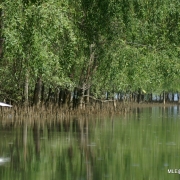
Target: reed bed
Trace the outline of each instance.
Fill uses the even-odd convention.
[[[16,106],[16,105],[11,108],[3,107],[0,108],[0,117],[3,124],[3,120],[7,123],[12,123],[21,124],[24,122],[31,123],[29,124],[36,122],[34,121],[38,121],[41,123],[57,121],[62,121],[66,120],[67,122],[71,119],[75,117],[78,117],[78,119],[83,119],[87,117],[91,117],[104,116],[118,115],[122,114],[123,115],[129,113],[138,113],[139,109],[144,107],[148,107],[159,106],[165,107],[163,104],[159,103],[140,103],[142,104],[134,103],[129,103],[117,102],[115,107],[113,102],[108,102],[106,103],[98,103],[93,105],[87,104],[82,107],[82,109],[78,108],[77,109],[73,109],[70,107],[67,108],[58,106],[53,104],[34,106]],[[170,104],[166,104],[166,106],[171,106],[176,104],[168,103]]]

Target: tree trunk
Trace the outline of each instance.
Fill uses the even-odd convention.
[[[137,98],[136,97],[136,93],[134,91],[132,94],[132,101],[134,102],[138,101],[136,100]]]
[[[164,90],[163,92],[163,102],[164,106],[166,102],[166,94]]]
[[[34,94],[33,103],[34,105],[38,105],[40,101],[41,88],[42,82],[40,77],[38,77],[37,80],[35,87]]]
[[[154,101],[153,100],[153,94],[151,92],[150,97],[150,102]]]
[[[85,108],[84,104],[84,100],[85,90],[85,84],[83,84],[83,85],[80,96],[80,109],[84,109]]]
[[[165,93],[165,97],[167,103],[168,102],[170,101],[169,97],[169,93]]]
[[[76,88],[74,88],[73,99],[73,109],[76,109],[78,106],[78,89]]]
[[[52,88],[49,88],[48,95],[46,102],[47,103],[49,103],[52,91]]]
[[[80,109],[83,109],[84,98],[84,94],[85,90],[84,89],[84,85],[80,92],[80,99],[79,106],[80,104]]]
[[[139,87],[138,92],[138,100],[137,98],[139,104],[141,100],[141,89]]]
[[[109,92],[106,92],[106,100],[110,99],[109,98]]]
[[[63,102],[62,102],[64,107],[67,108],[70,106],[71,92],[69,90],[65,89],[63,95]]]
[[[90,89],[88,88],[85,92],[85,96],[86,95],[85,99],[86,107],[89,103],[89,99],[90,93]]]
[[[64,93],[65,93],[64,89],[62,87],[59,92],[59,96],[58,105],[61,106],[65,103],[64,97],[65,97]]]
[[[0,36],[0,59],[2,57],[3,51],[3,40]]]
[[[2,31],[2,9],[0,9],[0,59],[2,57],[3,51],[3,44]]]
[[[28,96],[29,81],[29,74],[28,70],[26,70],[25,79],[24,93],[24,103],[26,107],[28,104],[28,98],[29,94]]]
[[[44,102],[44,94],[45,88],[44,83],[42,83],[41,96],[41,102]]]
[[[117,99],[113,98],[113,103],[114,111],[116,111],[116,107],[117,103],[116,105],[116,100]]]
[[[160,94],[160,101],[159,99],[160,103],[162,99],[162,94]]]
[[[174,93],[172,93],[172,102],[174,102]]]
[[[178,103],[180,103],[180,93],[176,93],[178,94]]]
[[[55,94],[55,102],[53,103],[58,104],[59,100],[59,89],[56,89]]]

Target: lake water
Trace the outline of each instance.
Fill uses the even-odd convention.
[[[0,179],[5,180],[107,180],[172,180],[180,179],[178,172],[180,168],[180,109],[178,105],[171,107],[160,107],[142,108],[136,109],[131,113],[124,116],[94,117],[84,117],[61,121],[57,119],[49,119],[43,120],[33,119],[25,121],[22,125],[13,121],[8,123],[3,118],[0,124]]]

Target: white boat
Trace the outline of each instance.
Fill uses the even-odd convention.
[[[0,157],[0,165],[5,165],[3,164],[7,163],[11,161],[11,158],[9,157]]]
[[[11,107],[13,106],[2,102],[0,102],[0,106],[5,107]]]

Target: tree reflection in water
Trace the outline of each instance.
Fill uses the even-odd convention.
[[[136,109],[130,114],[126,114],[126,116],[93,117],[89,118],[83,116],[78,118],[58,120],[59,119],[45,120],[37,119],[25,120],[21,123],[16,122],[6,123],[3,119],[1,124],[0,139],[1,146],[0,153],[2,160],[0,157],[0,178],[4,180],[12,179],[19,180],[24,179],[28,180],[35,179],[41,180],[46,179],[79,179],[91,180],[98,179],[151,179],[169,179],[167,175],[167,168],[172,167],[180,167],[179,161],[177,160],[180,155],[180,143],[179,139],[180,135],[180,122],[178,121],[179,113],[179,107],[149,107]],[[171,179],[178,179],[178,177],[172,174]]]

